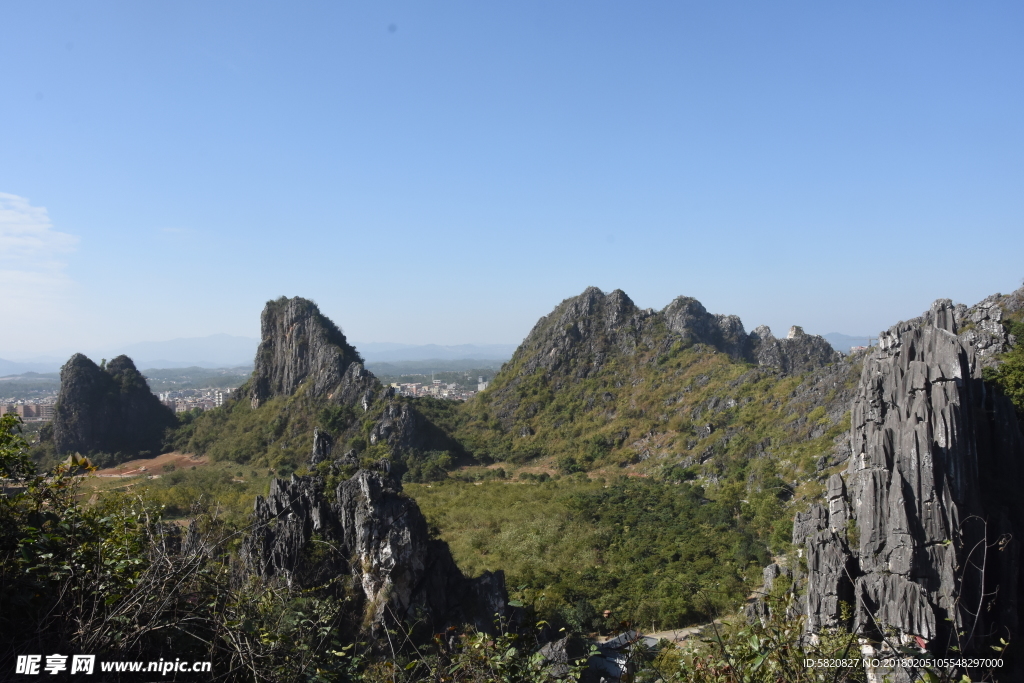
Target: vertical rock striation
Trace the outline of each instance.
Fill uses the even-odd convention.
[[[289,299],[282,297],[277,300],[268,302],[261,316],[261,342],[257,351],[252,379],[251,397],[254,407],[274,396],[292,396],[300,385],[309,380],[308,394],[313,397],[332,397],[339,389],[353,394],[352,385],[365,384],[361,358],[336,325],[321,313],[313,302],[297,297]]]
[[[1024,485],[1024,442],[1011,402],[981,379],[981,364],[1009,342],[999,322],[1001,309],[987,301],[970,309],[940,299],[920,318],[894,326],[880,336],[879,346],[867,357],[852,409],[851,456],[844,476],[834,475],[829,479],[826,505],[816,505],[795,519],[793,542],[806,548],[809,578],[806,605],[809,631],[839,624],[842,601],[853,606],[853,629],[877,637],[893,629],[903,637],[920,636],[937,652],[979,651],[988,639],[1016,635],[1019,622],[1019,534],[1024,531],[1019,495]]]

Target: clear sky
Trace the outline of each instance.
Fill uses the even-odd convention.
[[[256,336],[263,302],[281,295],[310,297],[355,340],[442,344],[517,342],[560,301],[590,286],[624,290],[642,307],[662,308],[678,295],[696,296],[711,312],[739,314],[747,327],[803,325],[809,332],[871,333],[919,313],[940,296],[967,303],[1021,286],[1024,269],[1024,3],[1016,2],[373,2],[9,2],[0,21],[0,358],[216,333]]]

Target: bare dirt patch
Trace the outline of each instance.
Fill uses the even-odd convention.
[[[195,456],[175,451],[163,454],[153,458],[139,459],[126,462],[114,467],[96,471],[93,476],[108,478],[126,478],[140,476],[150,476],[162,474],[172,468],[168,467],[173,465],[173,469],[188,469],[208,464],[208,458],[204,456]]]

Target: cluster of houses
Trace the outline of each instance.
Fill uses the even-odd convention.
[[[177,413],[189,412],[196,409],[204,411],[222,406],[235,389],[203,389],[201,390],[181,390],[161,392],[157,395],[162,403]]]
[[[486,389],[489,383],[484,381],[480,376],[476,391],[466,389],[461,387],[456,383],[444,383],[440,380],[434,379],[429,383],[392,383],[391,385],[400,395],[414,397],[430,396],[450,400],[467,400],[480,391]]]
[[[24,421],[28,422],[33,421],[47,421],[52,420],[55,402],[55,398],[49,398],[37,403],[29,403],[24,401],[20,401],[8,403],[4,406],[2,412],[5,414],[16,414]]]

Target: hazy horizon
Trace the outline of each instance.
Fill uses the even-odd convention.
[[[263,302],[284,295],[310,298],[353,339],[394,340],[412,344],[515,343],[560,302],[592,286],[625,291],[641,308],[661,309],[678,295],[693,296],[711,312],[739,315],[748,330],[765,323],[779,335],[795,324],[817,333],[872,334],[921,313],[938,297],[968,303],[1021,286],[1018,254],[1024,253],[1024,91],[1017,85],[1024,66],[1024,4],[1002,1],[980,5],[775,3],[626,5],[603,2],[575,5],[480,3],[262,6],[239,2],[146,4],[102,1],[81,5],[18,3],[6,8],[0,58],[8,77],[0,119],[0,276],[0,354],[48,354],[218,333],[257,337]]]

